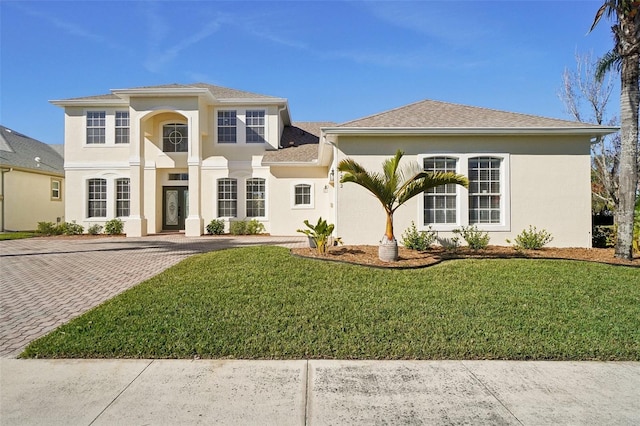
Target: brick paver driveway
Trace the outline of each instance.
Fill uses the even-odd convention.
[[[18,355],[29,342],[47,333],[62,324],[131,287],[157,274],[193,254],[226,248],[253,245],[278,245],[288,247],[304,246],[307,238],[293,237],[209,237],[187,238],[180,234],[168,234],[138,238],[112,237],[67,239],[61,238],[35,238],[0,242],[0,357],[13,357]]]

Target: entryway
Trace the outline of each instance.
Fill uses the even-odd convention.
[[[163,230],[185,230],[185,219],[188,215],[189,211],[189,207],[188,196],[189,192],[188,187],[163,187]]]

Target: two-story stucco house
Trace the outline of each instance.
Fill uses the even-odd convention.
[[[183,230],[187,236],[201,236],[207,223],[216,217],[229,221],[257,218],[271,235],[295,235],[305,219],[315,222],[320,215],[336,225],[336,233],[348,244],[376,244],[384,230],[385,216],[376,199],[354,184],[340,184],[336,166],[341,159],[352,157],[373,171],[399,148],[407,153],[402,161],[414,161],[430,171],[455,171],[470,177],[470,188],[443,187],[413,199],[395,213],[395,225],[399,235],[413,220],[419,228],[430,227],[446,239],[456,227],[474,225],[490,233],[492,244],[504,244],[531,224],[553,233],[555,246],[590,247],[590,143],[594,138],[617,130],[613,128],[432,101],[424,101],[343,124],[292,122],[287,100],[205,84],[171,85],[113,90],[106,95],[51,101],[65,109],[66,218],[87,226],[117,217],[124,219],[127,236],[138,236],[165,231]]]

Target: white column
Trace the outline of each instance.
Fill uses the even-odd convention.
[[[130,155],[129,159],[130,175],[130,214],[125,223],[125,232],[127,237],[138,237],[147,235],[147,223],[144,212],[144,133],[141,128],[142,124],[141,120],[133,109],[130,108]]]
[[[188,161],[189,183],[189,214],[185,221],[185,236],[201,236],[203,233],[203,220],[201,216],[201,185],[200,179],[202,158],[201,153],[202,133],[200,128],[201,124],[200,122],[199,111],[194,111],[188,116],[189,132]]]

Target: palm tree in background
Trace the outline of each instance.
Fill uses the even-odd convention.
[[[399,168],[400,161],[404,154],[401,150],[397,150],[395,156],[383,162],[383,173],[369,172],[357,162],[348,158],[341,161],[338,165],[338,171],[345,173],[341,179],[340,183],[351,182],[356,183],[371,192],[381,202],[386,214],[386,227],[385,234],[380,246],[379,253],[380,259],[384,261],[396,261],[398,257],[397,242],[394,235],[393,224],[393,214],[398,208],[413,197],[438,186],[448,184],[456,184],[468,187],[468,178],[454,173],[428,172],[421,169],[417,163],[413,163],[402,169]]]
[[[599,9],[590,30],[594,29],[603,15],[613,21],[612,31],[614,39],[614,48],[601,59],[598,67],[597,76],[602,78],[604,74],[614,68],[620,72],[621,90],[620,104],[621,122],[621,147],[619,171],[619,204],[616,210],[616,221],[618,230],[614,256],[632,260],[634,208],[638,190],[638,119],[640,100],[640,1],[634,0],[607,0]]]

